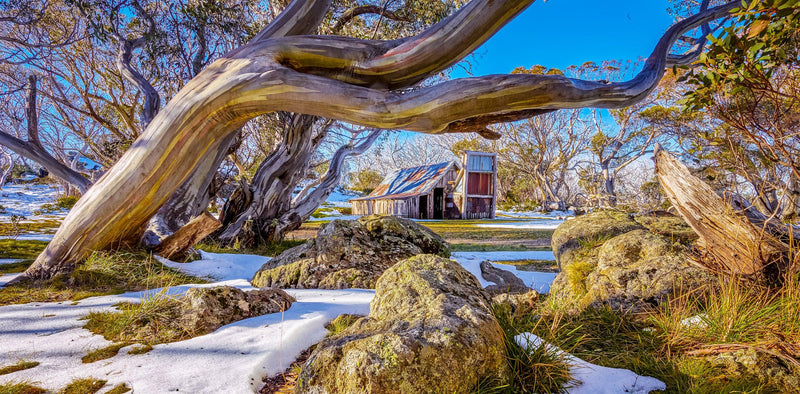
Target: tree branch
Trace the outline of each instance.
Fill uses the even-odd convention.
[[[381,15],[385,18],[396,21],[408,22],[411,21],[407,18],[383,7],[372,5],[360,5],[352,8],[343,13],[336,22],[336,24],[331,29],[332,34],[338,34],[342,27],[358,16],[369,14],[374,14]]]

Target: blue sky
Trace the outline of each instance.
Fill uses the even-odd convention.
[[[476,51],[472,71],[475,76],[509,72],[518,66],[529,67],[536,64],[562,69],[574,64],[578,65],[588,61],[600,62],[604,60],[636,60],[641,57],[647,57],[657,41],[674,20],[666,11],[668,0],[552,0],[546,1],[538,0]],[[464,77],[469,75],[457,68],[452,77]]]

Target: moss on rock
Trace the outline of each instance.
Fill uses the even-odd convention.
[[[680,222],[671,217],[650,217],[642,222],[647,223],[647,228],[624,214],[609,212],[601,212],[587,215],[568,221],[557,229],[553,241],[554,250],[558,247],[561,251],[561,271],[551,286],[550,301],[558,305],[576,309],[607,304],[617,309],[628,310],[637,310],[649,303],[656,304],[675,294],[700,287],[712,282],[712,276],[705,270],[691,264],[690,248],[683,243],[689,238],[676,239],[674,234],[664,235],[663,231],[655,232],[649,228],[661,229],[680,228]]]

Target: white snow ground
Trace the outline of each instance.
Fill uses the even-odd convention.
[[[42,204],[51,203],[61,194],[61,189],[55,185],[29,184],[6,184],[0,190],[0,203],[5,209],[5,213],[0,213],[0,222],[10,222],[11,215],[17,215],[24,216],[29,219],[33,218],[33,211],[41,209]],[[63,219],[66,215],[67,211],[63,211],[36,217],[39,218],[56,218]]]
[[[0,376],[0,383],[28,381],[50,390],[58,390],[75,379],[91,377],[109,381],[101,393],[123,382],[136,392],[157,393],[172,391],[199,393],[249,393],[261,388],[263,376],[272,376],[285,370],[303,350],[322,339],[327,332],[323,325],[342,313],[367,314],[375,291],[358,289],[338,290],[285,290],[298,300],[287,311],[244,320],[225,326],[210,334],[179,342],[157,345],[150,352],[140,355],[128,355],[129,347],[124,348],[114,357],[88,364],[81,363],[80,358],[90,350],[111,345],[109,341],[82,328],[84,322],[78,319],[92,311],[110,310],[118,302],[135,302],[159,293],[160,289],[150,291],[89,298],[77,302],[33,303],[0,307],[0,365],[13,364],[20,360],[39,361],[40,366]],[[214,277],[223,281],[211,284],[177,286],[166,290],[164,294],[176,296],[195,286],[232,285],[246,290],[253,289],[247,279],[269,258],[261,256],[216,254],[202,252],[203,259],[187,264],[165,262],[192,275]],[[640,393],[664,387],[648,383],[653,378],[638,377],[630,371],[595,366],[575,358],[573,372],[583,385],[569,389],[570,393]],[[461,252],[453,254],[453,258],[478,277],[484,285],[478,265],[482,260],[552,259],[552,252],[527,252]],[[555,274],[516,271],[513,266],[494,264],[520,276],[528,284],[546,291]],[[0,275],[0,287],[16,275]]]
[[[515,341],[521,346],[527,349],[536,349],[542,346],[546,346],[559,354],[564,355],[566,363],[571,366],[570,371],[573,378],[578,381],[574,386],[567,389],[569,394],[613,394],[622,393],[645,394],[655,390],[666,390],[666,384],[660,380],[650,377],[638,375],[630,370],[598,366],[571,355],[567,354],[554,346],[545,342],[539,337],[531,333],[523,333],[515,337]]]

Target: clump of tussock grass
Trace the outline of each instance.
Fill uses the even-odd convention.
[[[33,384],[33,383],[25,381],[21,382],[13,382],[2,384],[0,384],[0,394],[44,394],[48,391]]]
[[[342,314],[337,317],[333,320],[325,325],[325,327],[329,332],[327,335],[328,337],[337,335],[355,323],[359,319],[364,317],[360,315],[346,314]]]
[[[791,373],[800,374],[800,276],[790,274],[783,282],[782,287],[764,287],[732,278],[722,279],[719,286],[707,290],[708,294],[702,296],[688,295],[677,297],[663,304],[649,318],[667,347],[673,351],[700,357],[711,356],[742,350],[752,350],[767,357],[777,358]],[[794,390],[798,387],[780,387],[779,391]],[[765,385],[774,386],[781,382],[767,381]]]
[[[97,392],[104,387],[107,381],[91,378],[86,378],[84,379],[78,379],[73,381],[61,390],[60,389],[59,394],[92,394]]]
[[[142,354],[134,351],[143,353],[152,349],[152,345],[173,342],[188,339],[203,334],[187,330],[178,323],[182,314],[181,301],[175,299],[166,295],[166,289],[158,293],[144,298],[140,303],[123,303],[115,305],[120,311],[92,312],[84,318],[87,322],[84,327],[93,333],[101,335],[107,340],[125,343],[137,342],[146,346],[130,350],[133,354]]]
[[[120,394],[132,391],[132,389],[128,387],[125,383],[121,383],[106,392],[106,394]]]
[[[165,266],[144,251],[118,251],[116,252],[97,252],[88,258],[68,275],[59,275],[47,281],[24,281],[0,288],[0,305],[20,303],[77,300],[92,296],[118,294],[129,291],[137,291],[188,283],[206,283],[206,280],[190,276]]]
[[[10,365],[2,367],[0,367],[0,375],[4,375],[23,370],[33,368],[39,365],[39,362],[33,361],[20,360],[15,364]]]
[[[503,330],[507,364],[510,372],[510,382],[501,382],[494,380],[481,381],[476,391],[480,393],[545,393],[564,392],[566,388],[572,381],[569,371],[569,366],[566,362],[564,356],[553,347],[543,346],[532,348],[521,347],[514,338],[519,334],[532,331],[532,327],[539,323],[534,321],[528,316],[520,316],[512,312],[510,305],[504,304],[494,304],[493,310],[498,322]]]
[[[588,308],[578,312],[568,308],[561,308],[544,298],[527,315],[515,316],[513,320],[503,318],[502,311],[498,314],[499,320],[509,322],[516,332],[531,332],[548,342],[583,360],[607,367],[628,369],[640,375],[654,377],[665,382],[669,393],[774,392],[782,391],[776,383],[748,373],[732,374],[723,366],[714,364],[704,357],[687,354],[686,349],[670,344],[663,330],[652,321],[652,313],[631,314],[608,308]]]
[[[81,358],[82,363],[90,363],[110,358],[116,356],[121,348],[129,345],[129,343],[116,343],[106,347],[90,350],[86,355]]]

